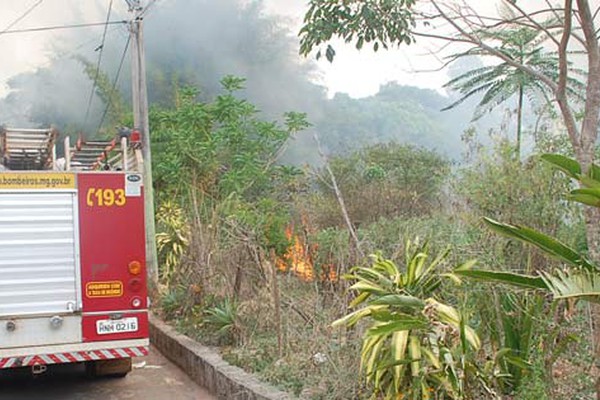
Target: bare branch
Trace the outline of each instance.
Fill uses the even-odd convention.
[[[478,42],[474,42],[473,40],[459,37],[447,36],[429,33],[422,32],[418,32],[414,31],[415,32],[412,32],[414,36],[428,38],[437,39],[451,42],[456,43],[456,42],[472,44],[478,44]]]
[[[562,10],[556,9],[550,2],[550,0],[545,0],[545,2],[550,10],[552,10],[553,13],[556,19],[560,20],[561,18],[559,11],[564,11]]]
[[[478,27],[480,31],[500,29],[506,26],[521,26],[533,29],[542,29],[552,41],[558,46],[560,42],[556,38],[558,32],[554,33],[553,30],[562,30],[563,26],[562,23],[545,26],[542,26],[534,17],[539,16],[547,19],[546,14],[551,14],[556,20],[563,20],[557,12],[565,10],[561,8],[552,7],[550,3],[546,1],[549,7],[548,9],[544,9],[531,12],[527,12],[521,9],[525,16],[521,15],[513,18],[506,18],[487,16],[481,16],[476,13],[461,13],[461,19],[470,19],[474,18],[479,19],[482,23],[470,23]],[[579,27],[571,27],[571,34],[581,45],[585,46],[585,40],[579,35],[574,32],[581,30]]]
[[[578,6],[578,15],[585,38],[589,47],[588,50],[594,58],[597,57],[599,52],[598,47],[598,39],[596,38],[594,26],[594,18],[591,13],[588,2],[587,1],[577,0]]]
[[[447,67],[452,63],[463,56],[463,53],[459,54],[458,54],[447,57],[446,58],[447,61],[441,63],[440,67],[425,69],[413,70],[413,71],[425,73],[430,73],[439,72],[443,70]]]
[[[566,4],[564,20],[564,27],[563,32],[559,46],[559,75],[558,86],[556,89],[556,93],[557,97],[565,97],[568,71],[567,50],[571,31],[572,23],[571,8],[572,10],[572,0],[566,0],[565,3]]]
[[[595,21],[597,17],[600,12],[600,6],[598,6],[595,11],[592,17],[592,21]],[[599,28],[595,31],[597,38],[600,31],[600,28]]]
[[[598,7],[597,7],[592,17],[592,21],[595,21],[600,11],[600,6]]]
[[[524,17],[529,21],[538,29],[546,33],[550,40],[552,40],[557,46],[561,46],[559,42],[549,30],[541,24],[536,21],[533,17],[526,12],[520,7],[519,7],[515,1],[504,1],[510,7],[515,9]]]
[[[539,16],[550,13],[555,16],[557,10],[563,10],[561,9],[544,9],[527,13],[527,17],[519,16],[512,18],[490,17],[482,17],[475,14],[461,14],[461,18],[472,18],[477,17],[481,19],[487,20],[495,23],[491,24],[482,24],[481,27],[483,29],[493,29],[501,27],[507,25],[519,24],[523,24],[527,20],[533,19],[537,25],[539,22],[535,21],[534,17]]]
[[[337,181],[333,172],[329,164],[328,158],[323,151],[320,142],[317,132],[315,131],[314,135],[314,139],[317,145],[317,149],[319,154],[324,160],[324,166],[330,177],[334,192],[340,206],[343,216],[345,222],[348,230],[354,242],[357,252],[363,257],[365,257],[361,249],[360,242],[353,226],[350,219],[342,194],[337,184]]]
[[[454,28],[461,36],[452,38],[453,40],[475,44],[486,51],[491,55],[498,57],[507,63],[507,64],[519,69],[528,74],[539,79],[547,85],[551,90],[556,91],[557,85],[551,78],[546,75],[527,66],[517,62],[505,54],[485,43],[479,38],[472,33],[467,31],[462,27],[449,15],[444,12],[439,5],[436,0],[430,0],[431,4],[435,7],[442,17],[451,24]]]

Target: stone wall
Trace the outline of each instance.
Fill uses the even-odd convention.
[[[171,327],[156,317],[150,316],[150,336],[151,344],[170,360],[177,365],[184,371],[197,383],[205,388],[212,394],[220,399],[233,400],[292,400],[291,396],[257,380],[254,376],[237,367],[229,365],[218,353],[198,343],[186,336],[178,333]]]

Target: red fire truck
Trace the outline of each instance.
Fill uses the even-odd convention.
[[[34,373],[44,372],[49,364],[84,363],[91,374],[125,376],[131,369],[131,358],[148,354],[148,306],[146,282],[144,210],[141,151],[134,135],[124,134],[110,141],[79,141],[72,147],[69,138],[65,139],[64,158],[57,158],[55,147],[57,133],[52,129],[1,129],[0,135],[0,368],[30,367]]]

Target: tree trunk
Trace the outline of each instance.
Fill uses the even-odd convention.
[[[522,120],[523,102],[524,92],[523,85],[520,85],[518,94],[517,115],[517,121],[516,144],[516,159],[519,160],[521,159],[521,149],[522,127]]]
[[[590,258],[596,262],[600,261],[600,209],[591,207],[587,207],[584,211],[587,240]],[[591,336],[592,342],[592,346],[594,353],[594,364],[591,369],[599,373],[600,353],[600,304],[595,303],[591,303],[591,316],[592,320],[591,327],[592,332]],[[596,381],[596,399],[600,400],[600,373]]]
[[[574,149],[578,160],[581,164],[583,172],[586,174],[594,160],[595,144],[597,138],[598,126],[598,116],[600,109],[600,85],[598,81],[593,85],[588,84],[586,104],[586,113],[583,120],[582,126],[580,143],[574,144]],[[584,210],[586,234],[589,256],[595,263],[600,263],[600,209],[593,207],[586,207]],[[600,355],[600,304],[592,304],[593,351],[594,355],[594,368],[599,377],[596,380],[596,399],[600,400],[600,375],[599,371]],[[600,77],[600,69],[598,65],[593,69]]]
[[[585,117],[583,124],[581,139],[581,143],[573,144],[577,159],[581,164],[584,175],[589,169],[594,159],[595,143],[596,134],[592,134],[592,130],[597,133],[598,127],[598,119],[589,118]],[[595,207],[585,207],[584,210],[586,238],[590,259],[596,263],[600,263],[600,209]],[[596,399],[600,400],[600,316],[600,304],[593,303],[591,306],[591,313],[592,319],[591,328],[592,348],[594,359],[592,369],[598,376],[595,383],[596,395]],[[597,107],[595,112],[597,116],[600,108],[600,96],[597,96],[595,102]],[[590,99],[589,96],[586,105],[589,106]]]
[[[581,144],[578,146],[574,146],[578,161],[581,163],[583,172],[587,173],[593,161],[594,155],[596,134],[592,135],[591,130],[597,133],[598,125],[598,119],[586,118],[583,123]],[[600,263],[600,209],[595,207],[586,207],[584,210],[586,237],[590,259],[596,263]],[[595,383],[596,395],[596,399],[600,400],[600,339],[600,304],[593,303],[591,306],[591,314],[592,318],[591,329],[592,346],[594,359],[592,369],[598,376]],[[595,112],[597,116],[600,106],[600,96],[598,96],[595,103],[598,107]],[[589,96],[587,102],[591,102]]]
[[[272,286],[271,291],[276,322],[277,342],[278,356],[280,359],[283,355],[283,332],[282,327],[281,308],[281,304],[279,290],[278,274],[277,273],[276,263],[277,257],[276,259],[275,251],[271,248],[270,255],[270,261],[269,259],[268,264],[271,274],[271,282]]]
[[[357,234],[353,226],[346,207],[343,196],[339,187],[335,176],[329,164],[329,160],[323,151],[321,147],[320,141],[317,133],[315,131],[314,135],[314,139],[317,144],[318,151],[320,155],[324,162],[324,166],[330,177],[333,190],[341,210],[343,218],[345,222],[350,235],[353,240],[356,250],[362,258],[364,257]]]
[[[582,166],[583,172],[587,173],[594,159],[596,143],[598,136],[600,105],[600,50],[595,21],[595,14],[592,14],[589,0],[576,0],[577,6],[576,12],[585,40],[585,47],[588,65],[588,75],[586,87],[585,108],[579,140],[571,140],[578,159]],[[600,210],[595,208],[585,210],[585,216],[587,240],[590,256],[597,264],[600,260]],[[593,321],[592,325],[594,334],[594,366],[597,371],[600,360],[600,338],[598,334],[600,319],[600,307],[594,303],[592,310]],[[564,53],[562,56],[563,60],[561,64],[562,70],[563,90],[566,86],[566,64],[564,60],[566,56],[566,48],[563,48]],[[600,400],[600,373],[596,383],[596,399]],[[571,28],[570,24],[571,14],[565,16],[567,23],[565,33],[570,33]],[[573,0],[565,0],[566,11],[570,13]]]

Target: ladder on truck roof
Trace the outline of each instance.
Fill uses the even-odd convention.
[[[96,170],[109,170],[140,171],[142,163],[141,149],[128,145],[128,138],[124,137],[119,140],[116,139],[105,141],[94,140],[90,141],[85,141],[80,137],[74,146],[70,146],[70,138],[66,136],[64,147],[70,151],[65,151],[66,167],[67,170],[81,170],[85,171]]]
[[[14,170],[39,170],[52,169],[56,160],[55,143],[58,134],[55,129],[51,128],[45,129],[15,129],[2,127],[0,131],[0,148],[2,159],[2,163],[7,169]]]
[[[111,140],[84,140],[80,137],[74,146],[71,146],[69,136],[65,137],[64,144],[64,158],[57,159],[56,152],[56,144],[58,133],[54,128],[42,129],[20,129],[0,127],[0,170],[4,169],[16,171],[31,170],[56,170],[93,171],[102,170],[125,171],[141,171],[143,164],[139,136],[134,136],[135,131],[122,128],[116,138]]]

